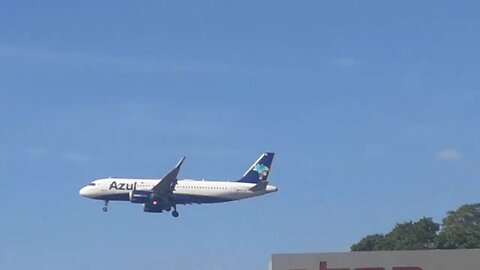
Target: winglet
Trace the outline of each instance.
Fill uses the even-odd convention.
[[[178,174],[183,163],[186,157],[184,156],[172,170],[164,177],[161,180],[157,185],[152,188],[153,191],[157,193],[161,193],[167,191],[173,191],[178,179],[177,178]]]
[[[183,163],[186,157],[184,156],[177,164],[174,169],[173,169],[163,178],[167,178],[171,177],[177,179],[177,176],[180,170],[181,166]]]
[[[182,158],[178,163],[175,168],[178,168],[179,169],[183,163],[186,157],[187,156],[183,156]]]

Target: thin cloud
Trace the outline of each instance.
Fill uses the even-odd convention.
[[[4,46],[0,45],[0,57],[9,58],[20,58],[35,62],[44,62],[57,63],[72,66],[85,66],[103,68],[114,68],[124,70],[133,70],[138,71],[167,73],[184,72],[227,72],[231,67],[218,62],[202,60],[188,59],[159,59],[144,57],[135,57],[92,53],[88,52],[62,51],[50,50],[31,48]]]
[[[350,57],[341,57],[332,60],[331,63],[333,66],[345,68],[350,68],[357,67],[358,65],[358,61]]]
[[[105,53],[97,53],[88,51],[54,50],[52,49],[10,46],[0,44],[0,58],[12,59],[25,61],[29,63],[51,63],[71,67],[88,67],[94,69],[103,69],[127,71],[161,73],[204,73],[227,74],[238,76],[291,76],[293,73],[296,76],[318,77],[318,67],[314,66],[294,66],[288,65],[282,66],[276,65],[252,65],[206,59],[185,58],[180,56],[158,57],[151,57],[143,55],[117,55]],[[330,65],[343,68],[350,68],[357,67],[359,63],[355,59],[348,57],[341,57],[330,61]]]
[[[88,161],[88,157],[85,155],[80,154],[76,153],[68,153],[70,154],[66,154],[64,157],[65,160],[73,162],[86,162]]]
[[[48,156],[48,150],[44,147],[38,146],[36,147],[31,147],[26,149],[27,154],[31,157],[38,158],[43,158],[47,156]]]
[[[455,149],[446,149],[439,151],[436,155],[436,160],[445,161],[456,161],[461,159],[462,157],[462,153],[459,151]]]

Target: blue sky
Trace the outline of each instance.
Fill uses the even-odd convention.
[[[267,269],[270,253],[286,252],[344,251],[366,234],[389,231],[396,223],[429,215],[439,222],[446,212],[466,203],[478,202],[480,185],[480,105],[479,4],[474,1],[451,4],[437,1],[402,1],[384,3],[379,1],[243,1],[239,3],[212,1],[171,2],[91,1],[74,2],[58,1],[5,1],[0,4],[0,212],[0,269],[9,269],[191,269]],[[273,195],[225,204],[180,207],[181,218],[144,213],[140,206],[113,202],[107,215],[100,211],[102,203],[79,197],[78,189],[95,178],[110,176],[141,177],[161,177],[184,155],[188,156],[180,177],[223,179],[237,179],[264,150],[277,152],[269,179],[281,190]]]

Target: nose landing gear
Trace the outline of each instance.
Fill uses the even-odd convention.
[[[108,208],[108,202],[110,201],[106,200],[105,199],[104,207],[102,209],[103,212],[107,212],[108,210],[107,206]]]
[[[179,214],[176,208],[176,205],[173,205],[174,212],[173,210],[172,215],[172,216],[176,218],[180,215]]]

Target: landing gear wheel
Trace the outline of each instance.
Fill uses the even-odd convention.
[[[108,210],[107,205],[108,207],[108,202],[110,201],[106,200],[105,199],[104,207],[102,209],[103,212],[107,212]]]
[[[172,216],[175,217],[175,218],[179,216],[179,214],[176,207],[176,204],[173,204],[173,209]]]

